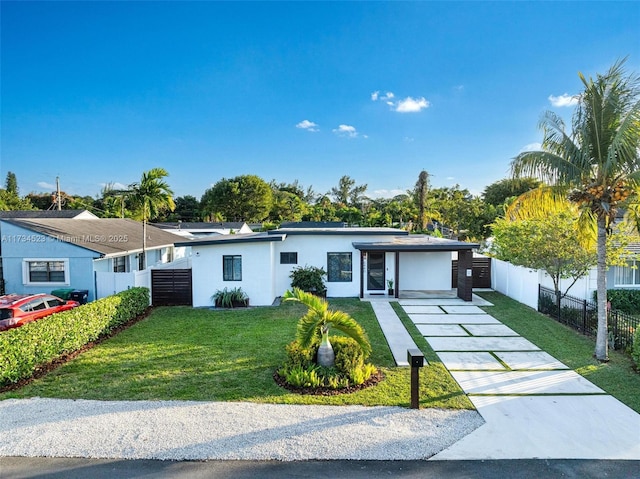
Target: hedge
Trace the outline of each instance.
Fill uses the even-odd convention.
[[[18,328],[0,332],[0,387],[31,377],[38,368],[66,354],[74,352],[88,343],[109,333],[116,328],[143,313],[149,306],[149,290],[145,288],[133,288],[112,296],[101,299],[73,309],[46,317]]]
[[[636,367],[636,371],[640,373],[640,328],[637,328],[634,335],[634,338],[631,350],[631,355]]]

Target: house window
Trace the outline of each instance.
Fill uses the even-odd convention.
[[[122,257],[117,257],[113,258],[113,272],[117,273],[121,273],[126,272],[126,256],[120,256]]]
[[[327,282],[352,282],[352,253],[348,252],[349,253],[327,253]]]
[[[297,252],[281,252],[280,255],[280,264],[297,264],[298,262],[297,256]]]
[[[242,281],[242,259],[241,255],[223,255],[223,281]]]
[[[145,254],[147,253],[142,253],[142,252],[138,254],[138,269],[139,271],[143,271],[145,268]]]
[[[614,286],[624,287],[635,286],[640,286],[640,271],[638,268],[640,265],[635,261],[629,261],[630,267],[624,267],[616,266],[614,270]]]
[[[25,260],[24,264],[25,266],[24,284],[37,283],[57,283],[68,284],[68,262],[64,260]]]

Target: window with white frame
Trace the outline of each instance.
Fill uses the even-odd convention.
[[[623,267],[617,265],[614,269],[614,286],[619,287],[640,286],[640,271],[637,266],[640,266],[639,262],[635,261],[628,261],[629,266]]]
[[[40,284],[44,283],[51,284],[69,284],[69,267],[68,260],[58,259],[25,259],[23,263],[23,280],[24,284]]]
[[[223,281],[242,281],[242,259],[241,255],[223,255]]]
[[[331,252],[327,254],[327,282],[352,282],[352,252]]]

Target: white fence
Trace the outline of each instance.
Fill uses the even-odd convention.
[[[97,299],[109,296],[128,289],[132,287],[151,287],[151,277],[150,270],[125,273],[101,272],[96,272],[96,291]]]
[[[553,280],[543,271],[513,265],[507,262],[492,258],[491,272],[492,276],[492,288],[497,291],[537,310],[538,298],[538,285],[553,289]],[[569,290],[570,295],[583,299],[591,300],[593,292],[596,288],[596,273],[593,269],[589,274],[579,279]],[[571,283],[571,279],[560,280],[560,290],[564,293]]]

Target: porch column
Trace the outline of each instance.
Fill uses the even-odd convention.
[[[400,255],[399,251],[396,251],[395,254],[394,262],[395,274],[395,286],[396,284],[394,297],[397,299],[399,298],[399,292],[400,288],[399,275],[400,268],[399,267],[399,259]]]
[[[472,278],[473,252],[470,250],[458,251],[457,291],[457,296],[465,301],[472,301],[472,288],[473,276]]]
[[[364,299],[364,256],[366,253],[362,251],[360,251],[360,299]]]

